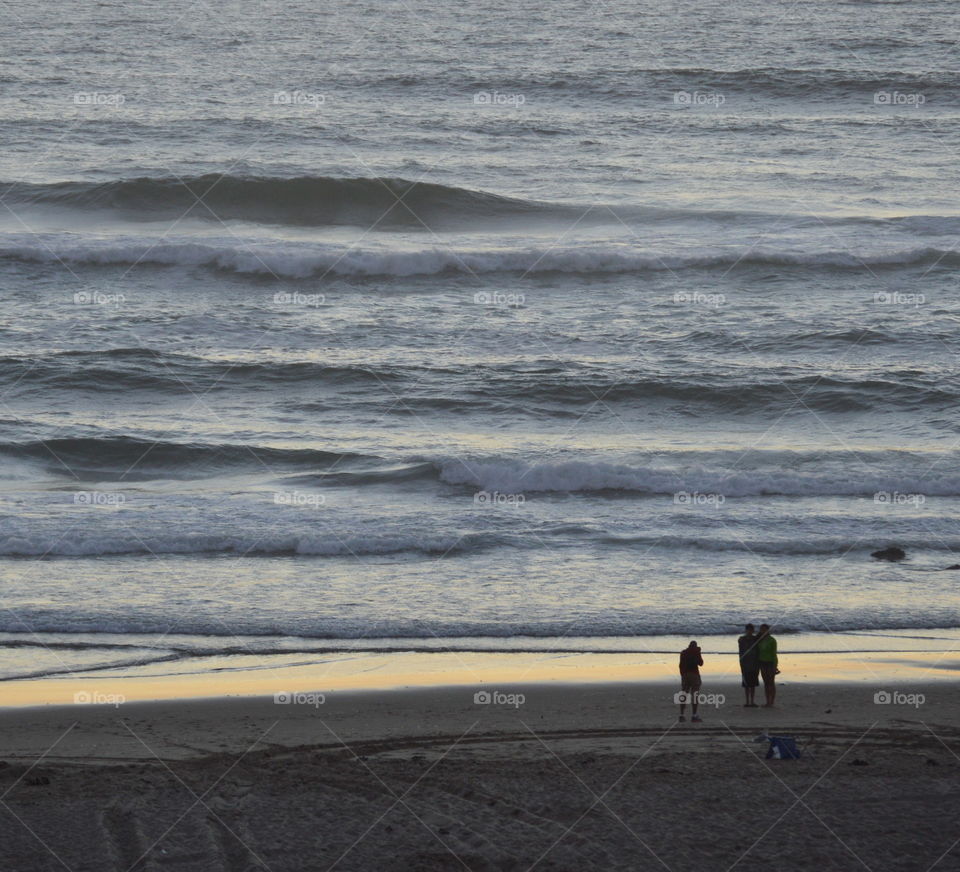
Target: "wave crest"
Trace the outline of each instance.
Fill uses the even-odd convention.
[[[440,465],[440,479],[448,484],[473,486],[486,491],[511,494],[526,493],[621,491],[648,495],[713,494],[728,498],[766,496],[834,496],[871,497],[879,493],[953,497],[960,496],[960,476],[943,475],[927,478],[922,475],[878,470],[861,475],[841,474],[833,470],[809,473],[772,466],[742,471],[704,468],[662,468],[576,460],[537,464],[506,460],[447,460]]]
[[[424,222],[445,225],[486,219],[528,215],[551,208],[539,203],[452,186],[397,178],[345,178],[317,176],[286,178],[208,174],[183,178],[167,177],[144,177],[95,183],[71,181],[49,184],[14,183],[4,197],[10,202],[48,205],[83,210],[110,210],[133,220],[175,220],[184,216],[296,226],[337,226],[422,227]]]
[[[92,437],[66,437],[18,442],[13,441],[0,442],[0,456],[43,462],[56,471],[68,470],[78,476],[90,475],[107,481],[116,477],[131,480],[140,479],[148,475],[193,475],[200,469],[210,472],[233,468],[274,469],[278,471],[338,463],[343,460],[366,459],[365,455],[324,451],[319,449],[252,445],[237,443],[184,443],[124,436]]]
[[[757,247],[659,253],[641,250],[629,243],[546,244],[517,247],[430,246],[413,248],[391,248],[385,245],[354,246],[331,243],[262,242],[258,240],[132,237],[128,235],[107,240],[71,234],[10,234],[0,239],[0,258],[30,262],[128,266],[139,265],[198,267],[295,279],[329,275],[349,277],[398,277],[455,274],[477,275],[506,272],[529,274],[569,273],[573,274],[634,273],[745,266],[769,266],[863,270],[920,265],[960,267],[960,252],[928,245],[878,251],[835,250],[807,251]]]

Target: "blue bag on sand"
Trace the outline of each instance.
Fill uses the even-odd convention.
[[[791,760],[800,758],[800,752],[797,747],[795,739],[791,737],[768,736],[769,744],[766,759],[782,759]]]

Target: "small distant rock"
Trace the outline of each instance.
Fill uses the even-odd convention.
[[[947,570],[960,570],[960,564],[954,564],[945,568]]]
[[[895,546],[891,546],[871,553],[871,557],[880,560],[894,562],[900,561],[906,558],[906,553],[902,548]]]
[[[869,765],[868,761],[858,758],[851,761],[852,762],[848,765],[861,767]]]
[[[936,760],[931,758],[927,758],[925,762],[927,766],[937,766],[940,764]]]

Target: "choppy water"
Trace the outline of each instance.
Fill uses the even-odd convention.
[[[281,4],[70,4],[70,27],[35,4],[7,4],[16,25],[0,36],[0,295],[0,556],[3,599],[0,632],[163,635],[434,638],[589,637],[727,632],[749,618],[807,631],[959,626],[960,540],[958,325],[960,73],[956,61],[957,3],[560,3],[524,8],[498,3],[445,8],[415,3]],[[912,554],[905,565],[878,564],[868,553],[895,542]]]

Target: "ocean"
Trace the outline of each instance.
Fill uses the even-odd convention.
[[[164,3],[65,4],[63,17],[38,4],[10,3],[0,51],[0,296],[0,641],[6,678],[205,654],[331,650],[341,645],[602,650],[635,638],[734,635],[746,620],[771,622],[780,634],[892,633],[960,627],[960,511],[958,333],[960,71],[956,63],[957,3],[894,2],[554,2],[535,11],[501,2],[443,6],[410,2]],[[878,562],[869,554],[891,544],[908,550],[904,563]]]

